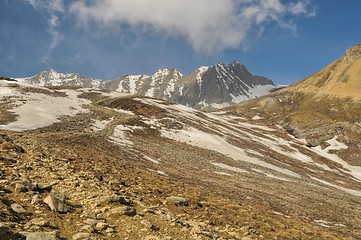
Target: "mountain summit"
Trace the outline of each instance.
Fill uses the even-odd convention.
[[[346,54],[345,55],[323,69],[301,81],[283,90],[286,92],[301,92],[311,94],[313,94],[315,98],[320,98],[325,96],[329,96],[345,98],[350,98],[354,100],[361,100],[361,44],[359,44],[346,50]]]
[[[17,79],[18,81],[43,86],[74,86],[92,88],[97,88],[150,97],[163,99],[169,101],[178,103],[198,109],[206,109],[224,107],[246,100],[262,96],[282,87],[276,86],[272,81],[264,77],[253,75],[244,66],[235,61],[227,65],[220,63],[207,67],[201,66],[188,76],[184,76],[182,73],[175,69],[160,69],[152,75],[124,75],[114,80],[85,79],[81,74],[66,74],[58,73],[53,70],[42,72],[32,77]]]
[[[361,45],[357,45],[346,50],[346,54],[335,61],[323,69],[308,77],[294,84],[269,95],[233,106],[235,110],[244,113],[248,112],[250,117],[255,116],[274,121],[278,124],[283,126],[287,131],[297,137],[306,139],[310,147],[320,146],[327,147],[327,141],[336,137],[341,138],[348,147],[342,151],[342,157],[349,162],[361,166],[361,160],[360,146],[361,142],[361,120],[360,116],[361,108]]]

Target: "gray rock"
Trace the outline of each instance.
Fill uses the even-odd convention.
[[[100,222],[96,224],[94,228],[99,231],[102,231],[108,228],[109,225],[106,223]]]
[[[130,204],[130,201],[127,201],[125,197],[124,196],[116,195],[110,195],[112,196],[107,196],[103,198],[103,202],[108,202],[110,203],[117,202],[121,204],[128,205]]]
[[[27,214],[28,212],[20,205],[16,203],[12,204],[11,205],[11,209],[15,212],[19,214]]]
[[[52,211],[56,211],[61,213],[65,213],[67,212],[67,208],[64,201],[64,197],[63,195],[59,193],[51,192],[43,201],[49,206]]]
[[[90,237],[90,234],[88,233],[81,232],[76,234],[75,234],[72,239],[74,240],[78,240],[85,239]]]
[[[35,218],[31,220],[30,223],[34,225],[37,225],[42,227],[47,226],[49,225],[49,221],[43,218]]]
[[[51,191],[51,190],[53,186],[53,184],[42,183],[38,183],[34,182],[36,183],[32,183],[32,190],[35,191]]]
[[[16,183],[15,186],[15,192],[19,193],[21,192],[25,192],[29,190],[27,188],[24,184],[20,183]]]
[[[95,232],[95,228],[94,230],[93,226],[89,225],[86,225],[81,228],[81,232],[86,232],[91,233]]]
[[[109,227],[106,229],[106,233],[114,233],[115,231],[115,229],[111,227]]]
[[[94,226],[98,223],[102,222],[102,220],[91,219],[87,219],[83,222],[88,225]]]
[[[34,195],[31,200],[31,204],[34,205],[40,204],[42,201],[39,195]]]
[[[173,202],[175,205],[188,206],[189,206],[189,203],[185,198],[176,196],[171,196],[166,198],[169,202]]]
[[[126,206],[122,206],[120,207],[114,208],[110,210],[110,214],[115,214],[131,216],[135,216],[136,214],[136,209],[134,207]]]
[[[21,234],[25,236],[26,236],[26,240],[56,240],[60,239],[59,236],[58,232],[22,232]]]

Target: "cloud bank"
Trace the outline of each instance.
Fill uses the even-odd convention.
[[[95,25],[99,28],[112,30],[125,28],[130,29],[137,34],[152,33],[175,38],[185,39],[197,53],[206,54],[212,54],[231,48],[237,48],[242,45],[246,45],[247,41],[256,34],[260,35],[267,30],[267,26],[275,24],[281,28],[296,31],[295,19],[302,17],[311,17],[316,15],[316,11],[310,0],[290,0],[286,1],[278,0],[75,0],[71,1],[57,0],[24,0],[31,4],[34,8],[46,10],[49,16],[48,21],[48,31],[52,37],[48,53],[44,58],[45,60],[64,37],[57,30],[62,16],[72,14],[81,27],[88,28]]]
[[[222,51],[228,48],[236,48],[245,42],[250,36],[251,32],[263,30],[267,24],[274,23],[278,24],[281,28],[285,28],[295,30],[294,19],[298,17],[310,17],[315,16],[316,12],[312,6],[310,0],[304,0],[288,1],[284,3],[280,0],[78,0],[69,5],[69,11],[74,14],[82,26],[88,26],[94,23],[103,28],[111,28],[123,26],[129,27],[136,32],[141,31],[154,32],[158,34],[165,34],[174,37],[178,37],[185,38],[196,52],[208,54]]]

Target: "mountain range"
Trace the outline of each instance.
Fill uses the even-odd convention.
[[[116,91],[122,80],[130,93],[86,87],[38,86],[7,78],[0,78],[0,239],[110,239],[243,239],[361,239],[361,102],[361,44],[347,50],[345,55],[314,74],[294,84],[275,92],[214,111],[204,111],[152,97],[136,95],[137,86],[128,76],[109,82]],[[138,80],[155,87],[149,93],[156,94],[156,87],[162,85],[161,76],[166,75],[171,79],[180,74],[175,71],[161,71],[149,80]],[[210,68],[196,71],[193,79],[206,74],[218,74],[222,66],[216,65]],[[225,78],[219,80],[220,89],[228,89]],[[77,81],[76,75],[67,77],[68,82]],[[38,78],[39,84],[49,77]],[[233,69],[231,64],[224,69]],[[137,79],[147,78],[138,75]]]
[[[258,97],[284,87],[285,86],[275,86],[272,80],[251,74],[244,65],[234,61],[227,66],[221,62],[209,67],[200,67],[188,76],[184,76],[182,73],[175,69],[160,69],[152,75],[123,75],[117,79],[104,81],[99,79],[85,78],[80,74],[65,74],[59,73],[54,70],[44,71],[32,77],[22,78],[17,78],[18,81],[41,86],[73,86],[89,88],[95,88],[162,99],[199,109],[205,109],[225,107],[242,101]]]

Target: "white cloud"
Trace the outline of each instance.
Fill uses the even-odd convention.
[[[63,38],[62,34],[58,31],[57,32],[57,28],[60,24],[58,14],[63,13],[66,11],[63,0],[25,0],[30,4],[36,9],[40,9],[44,10],[48,13],[49,17],[47,20],[48,26],[47,31],[51,34],[52,40],[49,45],[47,53],[43,56],[42,61],[42,63],[46,64],[50,59],[50,56],[55,47],[60,43]]]
[[[154,31],[177,37],[185,37],[195,51],[202,53],[213,53],[229,48],[234,48],[238,47],[246,41],[249,36],[250,30],[259,29],[263,30],[265,25],[271,22],[275,22],[282,28],[294,29],[294,25],[285,20],[285,16],[292,17],[301,15],[306,16],[310,15],[310,5],[309,0],[300,0],[285,4],[278,0],[90,0],[78,0],[70,5],[70,10],[78,19],[79,23],[85,26],[92,22],[103,28],[111,28],[125,25],[129,26],[135,31],[141,30]]]
[[[79,24],[83,27],[91,26],[95,23],[100,29],[121,29],[126,26],[138,34],[142,34],[150,32],[167,36],[186,39],[196,52],[208,54],[219,52],[229,48],[236,48],[242,45],[247,45],[247,41],[252,37],[252,33],[258,32],[258,36],[267,31],[268,24],[273,23],[282,28],[294,30],[295,26],[293,19],[300,16],[307,17],[313,16],[317,13],[311,5],[311,0],[291,0],[285,3],[280,0],[77,0],[71,1],[65,8],[63,0],[26,0],[36,8],[45,8],[50,15],[49,22],[49,31],[53,37],[53,41],[49,48],[50,52],[57,45],[62,38],[61,34],[57,32],[56,28],[59,24],[58,13],[70,12],[75,16]]]

